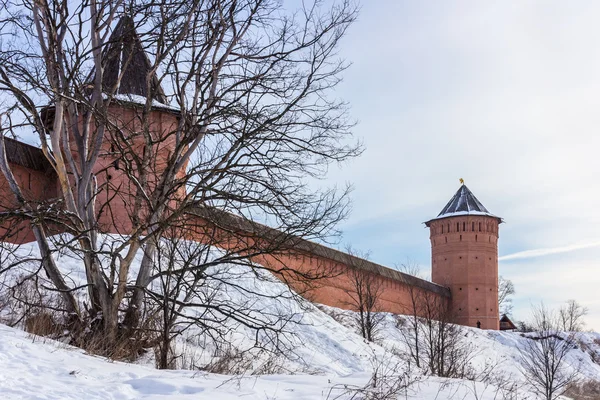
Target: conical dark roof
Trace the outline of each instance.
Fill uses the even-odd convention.
[[[132,98],[139,96],[145,99],[148,95],[148,89],[146,83],[146,79],[151,70],[152,66],[144,49],[141,41],[135,29],[134,22],[130,17],[125,16],[120,19],[111,35],[106,47],[103,52],[102,63],[104,72],[102,82],[106,91],[111,91],[118,86],[114,94],[123,95],[128,95]],[[163,104],[168,102],[156,76],[153,74],[150,89],[150,98]],[[91,77],[92,82],[95,75],[93,71]],[[118,81],[122,73],[122,79]]]
[[[500,219],[500,218],[490,213],[468,188],[466,185],[462,184],[458,191],[454,195],[438,215],[437,217],[427,222],[430,222],[437,219],[463,215],[485,215]]]

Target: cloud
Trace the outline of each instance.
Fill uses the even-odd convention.
[[[589,242],[569,245],[565,246],[549,248],[545,248],[535,249],[518,252],[511,254],[499,257],[499,261],[504,261],[518,259],[523,259],[541,257],[559,253],[563,253],[575,251],[583,249],[591,248],[600,246],[600,241],[593,242]]]

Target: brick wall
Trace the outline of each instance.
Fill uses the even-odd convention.
[[[411,312],[412,296],[428,295],[447,301],[449,294],[448,289],[393,270],[314,243],[300,241],[297,249],[273,255],[267,254],[254,257],[253,261],[273,269],[286,268],[302,272],[324,271],[328,277],[308,284],[300,279],[290,279],[289,284],[300,293],[315,302],[345,309],[352,309],[348,292],[353,290],[348,270],[359,264],[375,277],[383,288],[378,310],[402,314]],[[126,233],[132,226],[129,209],[134,206],[135,188],[124,173],[124,166],[115,143],[122,139],[113,132],[108,132],[102,152],[94,171],[97,175],[98,188],[101,188],[96,209],[100,213],[99,221],[102,231],[114,233]],[[177,123],[177,117],[169,112],[151,111],[148,128],[157,144],[152,150],[154,155],[149,177],[151,184],[162,171],[176,139],[170,134]],[[28,198],[39,200],[54,198],[59,190],[55,175],[11,164],[18,182],[26,189]],[[140,124],[140,110],[133,107],[112,106],[111,113],[112,122],[126,138],[133,151],[146,152],[144,138],[139,133],[143,128]],[[8,240],[18,243],[32,242],[34,237],[27,223],[21,223],[19,233]],[[0,176],[1,207],[10,208],[15,205],[4,179]],[[218,245],[229,249],[237,247],[235,241],[227,238],[228,233],[223,230]],[[191,226],[206,227],[206,223],[198,216],[185,216]],[[207,236],[199,230],[188,237],[199,241],[207,240]],[[252,240],[252,234],[244,235],[246,240]],[[284,273],[280,277],[285,280],[291,276]],[[73,143],[71,147],[75,152],[76,147]]]

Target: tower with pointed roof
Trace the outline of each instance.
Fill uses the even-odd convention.
[[[132,209],[136,207],[135,196],[136,187],[131,178],[125,173],[123,157],[118,149],[126,149],[131,153],[150,155],[146,171],[148,183],[157,182],[175,146],[175,132],[179,119],[179,112],[167,105],[167,99],[145,50],[132,18],[124,15],[116,25],[102,53],[102,86],[105,97],[111,100],[106,115],[110,129],[104,135],[103,151],[94,168],[99,186],[105,188],[98,195],[101,213],[98,218],[102,230],[119,233],[127,231],[133,226],[130,216],[135,214]],[[96,77],[96,71],[91,71],[88,80],[89,84],[93,84]],[[152,146],[148,146],[147,134],[151,137]],[[71,148],[76,152],[77,147],[72,143]],[[149,101],[150,107],[146,110],[146,102]],[[137,174],[135,170],[131,174]]]
[[[145,51],[139,36],[136,31],[133,19],[128,16],[123,16],[116,25],[102,53],[102,65],[103,69],[102,86],[105,91],[116,94],[118,99],[125,99],[129,97],[132,101],[137,98],[145,100],[148,96],[154,101],[166,105],[167,99],[158,79],[152,71],[153,67]],[[89,81],[93,83],[96,71],[92,71]],[[150,83],[146,84],[148,79]]]
[[[450,309],[456,323],[484,329],[499,329],[498,292],[498,249],[499,227],[502,219],[490,213],[464,183],[437,216],[424,224],[429,227],[432,253],[432,282],[449,287],[451,292],[451,302]]]

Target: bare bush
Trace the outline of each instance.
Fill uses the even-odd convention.
[[[535,331],[535,328],[527,322],[525,321],[517,321],[516,324],[518,332],[524,333],[531,332]]]
[[[349,247],[346,252],[349,255],[347,264],[348,268],[347,274],[350,280],[350,287],[345,291],[349,299],[346,303],[353,310],[357,312],[356,320],[362,337],[369,341],[373,342],[376,338],[379,327],[384,317],[382,314],[378,313],[381,307],[380,303],[383,292],[383,286],[382,277],[373,272],[368,269],[366,262],[363,265],[362,261],[367,259],[367,254],[362,254],[355,258],[356,252]]]
[[[600,365],[600,350],[598,350],[598,346],[600,343],[599,339],[594,339],[592,343],[595,345],[591,345],[587,343],[584,337],[576,337],[576,344],[581,350],[583,352],[587,353],[592,361],[593,362]]]
[[[54,319],[51,314],[44,312],[32,315],[26,318],[25,323],[25,330],[30,333],[40,336],[46,336],[51,337],[61,333],[62,329],[59,325]]]
[[[366,385],[362,386],[340,385],[335,385],[330,388],[327,394],[326,400],[346,399],[357,400],[396,400],[402,395],[407,396],[410,389],[420,381],[420,377],[414,374],[410,367],[399,361],[393,357],[386,356],[380,357],[374,355],[370,358],[372,370],[370,378]]]
[[[427,374],[443,377],[460,378],[466,378],[472,375],[471,361],[477,353],[467,338],[467,331],[461,326],[452,323],[453,319],[446,299],[416,290],[409,291],[412,299],[410,317],[398,317],[397,325],[407,350],[405,359],[410,362],[425,370]]]
[[[575,383],[569,384],[565,391],[564,395],[574,400],[596,400],[600,399],[600,382],[595,380],[586,380],[586,381]]]
[[[221,352],[218,356],[215,356],[211,362],[201,368],[204,371],[212,373],[232,375],[242,375],[252,368],[253,361],[252,360],[253,356],[230,347],[225,352]]]
[[[533,320],[532,325],[535,329],[535,333],[526,336],[528,339],[523,346],[519,348],[522,371],[526,377],[533,392],[547,400],[553,400],[561,396],[569,386],[578,383],[580,371],[580,363],[573,365],[568,363],[568,354],[577,346],[573,333],[561,332],[559,318],[556,313],[549,310],[543,304],[533,308]]]

